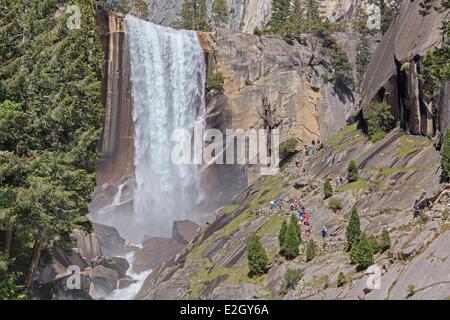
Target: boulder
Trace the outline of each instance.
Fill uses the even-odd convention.
[[[133,272],[140,272],[152,269],[162,262],[167,260],[174,256],[182,250],[185,246],[185,244],[181,244],[177,241],[173,239],[153,237],[154,238],[149,238],[143,242],[142,249],[137,249],[135,252],[135,259],[133,265]]]
[[[176,221],[173,223],[172,234],[172,238],[181,244],[187,244],[194,239],[195,236],[199,227],[200,226],[196,223],[188,220],[185,220],[181,221]]]
[[[244,283],[237,285],[228,285],[220,286],[215,289],[212,294],[212,299],[217,300],[248,300],[263,299],[267,297],[267,293],[260,287],[254,284]]]
[[[135,280],[128,276],[129,277],[119,279],[118,288],[119,289],[123,289],[128,287],[133,284],[138,282],[139,281]]]
[[[271,290],[272,294],[274,297],[279,296],[283,293],[284,285],[284,276],[287,270],[287,265],[285,264],[281,264],[281,265],[271,268],[268,273],[267,287]]]
[[[103,255],[100,245],[99,239],[94,235],[81,230],[75,230],[73,233],[77,241],[77,247],[81,256],[82,256],[85,261],[90,265],[92,258]]]
[[[96,223],[92,223],[95,231],[95,235],[99,242],[102,251],[104,255],[109,256],[120,255],[125,252],[125,241],[120,235],[118,231],[113,227]]]
[[[125,258],[117,257],[105,257],[101,256],[103,257],[97,257],[92,260],[93,267],[99,266],[103,266],[109,269],[111,269],[117,272],[118,276],[121,278],[125,277],[126,274],[129,268],[129,263]]]
[[[94,267],[91,275],[93,284],[96,290],[101,297],[105,297],[112,293],[117,287],[119,279],[119,275],[115,270],[107,268],[101,265],[97,265],[99,266]]]

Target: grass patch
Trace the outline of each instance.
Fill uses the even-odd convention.
[[[283,221],[284,217],[280,215],[274,215],[269,218],[269,219],[259,230],[257,233],[258,236],[262,237],[270,233],[280,229]]]
[[[348,183],[342,186],[338,189],[338,192],[355,191],[368,188],[369,184],[369,182],[365,180],[361,179],[351,183]]]
[[[400,143],[398,151],[398,157],[401,158],[406,156],[421,149],[429,146],[431,142],[428,138],[424,137],[415,137],[413,138],[409,136],[405,135],[404,135],[400,137]]]
[[[357,123],[346,127],[332,137],[328,139],[327,144],[331,146],[335,152],[341,152],[345,150],[353,144],[364,139],[364,136],[358,132],[357,127]]]
[[[388,168],[383,167],[381,168],[367,168],[367,170],[379,172],[381,174],[385,176],[389,176],[395,174],[400,173],[415,172],[420,170],[422,168],[418,167],[386,167]]]
[[[239,205],[235,204],[236,205],[231,205],[227,206],[224,208],[224,212],[225,214],[229,214],[233,212],[239,208]]]

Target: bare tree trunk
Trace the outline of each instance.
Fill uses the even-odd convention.
[[[31,298],[33,286],[33,282],[38,266],[43,246],[44,242],[44,237],[40,234],[37,239],[36,239],[34,243],[33,250],[30,267],[29,270],[26,281],[26,285],[27,293],[28,298]]]
[[[9,225],[6,230],[5,233],[4,253],[7,256],[5,257],[9,257],[11,248],[13,231],[13,225]]]

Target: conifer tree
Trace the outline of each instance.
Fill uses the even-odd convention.
[[[282,30],[289,21],[290,17],[291,9],[291,0],[273,0],[272,3],[272,15],[270,23],[270,27],[274,32],[278,32]]]
[[[355,207],[352,210],[351,215],[346,231],[346,235],[348,246],[349,250],[350,249],[359,242],[360,236],[361,236],[360,221],[358,213]]]
[[[283,220],[279,233],[278,237],[280,250],[284,247],[284,242],[288,225],[286,221],[287,220]]]
[[[373,250],[367,237],[362,233],[360,240],[357,244],[353,246],[350,252],[350,258],[352,263],[357,265],[358,270],[364,270],[373,264]]]
[[[306,262],[313,260],[316,255],[317,248],[315,243],[314,240],[310,239],[312,240],[308,241],[306,249]]]
[[[332,187],[328,178],[325,178],[323,186],[324,195],[325,199],[332,197],[333,193]]]
[[[250,239],[248,246],[247,253],[247,257],[248,265],[250,270],[249,275],[251,277],[256,277],[266,273],[268,269],[269,263],[268,257],[266,252],[260,241],[259,237],[255,234],[253,234]]]
[[[381,240],[380,247],[381,251],[383,252],[391,248],[391,242],[388,230],[385,228],[383,228],[381,236]]]
[[[348,167],[348,171],[347,176],[348,182],[356,182],[359,178],[358,173],[358,169],[355,161],[353,160],[349,163]]]
[[[282,252],[283,256],[287,259],[291,260],[295,258],[299,255],[299,248],[300,242],[297,231],[297,227],[291,223],[287,226],[287,228],[283,243]]]
[[[229,8],[226,0],[214,0],[212,10],[212,18],[214,25],[214,26],[218,26],[223,23],[223,24],[227,24],[229,20],[230,10]]]
[[[297,232],[298,237],[300,242],[301,242],[301,228],[298,222],[298,220],[295,214],[292,214],[291,217],[291,224],[293,224],[294,225]]]
[[[208,12],[207,4],[206,0],[184,0],[180,14],[180,20],[178,26],[183,29],[193,30],[200,31],[209,31],[209,25],[207,16]]]

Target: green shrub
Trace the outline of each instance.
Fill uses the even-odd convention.
[[[333,193],[332,187],[328,178],[327,178],[324,180],[323,189],[325,199],[332,197]]]
[[[307,243],[306,254],[306,261],[308,262],[314,259],[315,255],[316,257],[317,248],[314,241],[312,239]]]
[[[292,158],[297,152],[296,148],[298,144],[298,140],[294,138],[291,138],[281,143],[279,148],[280,150],[279,155],[280,153],[280,158],[282,161],[285,160]]]
[[[410,67],[410,62],[406,62],[402,64],[400,69],[402,72],[407,71]]]
[[[441,149],[441,161],[442,173],[442,177],[444,181],[450,181],[450,129],[447,129],[444,136],[443,143]]]
[[[209,77],[208,78],[206,82],[206,88],[208,92],[212,90],[216,90],[220,92],[223,92],[224,78],[222,73],[220,72],[215,72]]]
[[[350,249],[359,242],[361,234],[360,223],[360,221],[358,213],[355,207],[354,209],[353,207],[351,215],[346,231],[346,235],[348,246],[349,250]]]
[[[328,205],[329,209],[333,210],[335,212],[342,209],[343,207],[343,201],[340,199],[336,198],[332,198],[331,200],[330,198]]]
[[[350,253],[350,258],[352,263],[357,265],[357,270],[364,270],[373,264],[373,250],[367,237],[362,233],[360,240],[357,244],[352,246]]]
[[[385,101],[381,102],[374,102],[370,104],[368,108],[364,112],[364,119],[367,124],[367,129],[368,135],[370,140],[374,143],[384,138],[385,134],[392,130],[396,125],[396,118],[392,115],[390,105]]]
[[[287,259],[291,260],[296,258],[299,254],[299,248],[300,242],[297,231],[297,227],[294,225],[290,223],[291,224],[288,224],[286,232],[284,237],[283,244],[281,251],[281,254]]]
[[[382,231],[381,237],[380,248],[381,252],[385,252],[387,250],[391,248],[391,242],[388,230],[385,227]]]
[[[357,181],[359,178],[358,173],[358,169],[355,161],[353,160],[349,163],[347,172],[348,170],[347,176],[348,182],[352,183],[353,182]]]
[[[337,285],[338,287],[342,287],[346,282],[346,278],[344,273],[342,272],[340,272],[338,276]]]
[[[381,251],[381,244],[377,239],[376,237],[372,236],[368,236],[367,239],[371,247],[372,247],[373,253],[377,253],[377,252]]]
[[[302,270],[298,269],[287,269],[287,270],[284,275],[284,292],[286,293],[291,289],[295,287],[301,279],[303,275]]]
[[[249,275],[251,277],[256,277],[266,273],[268,269],[269,261],[267,254],[265,250],[260,241],[259,237],[255,233],[251,237],[248,245],[247,254],[248,265],[250,270]]]

